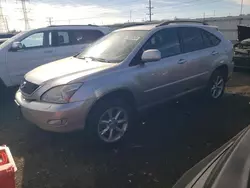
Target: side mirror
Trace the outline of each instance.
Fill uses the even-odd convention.
[[[143,62],[148,62],[157,61],[161,59],[161,52],[159,50],[155,49],[151,49],[144,51],[141,58]]]
[[[11,48],[12,51],[16,51],[22,48],[22,46],[21,42],[13,42]]]

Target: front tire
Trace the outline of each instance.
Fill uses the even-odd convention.
[[[122,100],[118,99],[105,99],[103,100],[98,102],[98,103],[93,109],[90,113],[87,123],[87,130],[91,140],[101,143],[110,144],[119,142],[124,139],[125,136],[128,130],[128,129],[132,122],[132,110],[130,106]]]
[[[216,70],[212,75],[209,81],[207,88],[207,94],[208,98],[212,100],[216,100],[220,99],[223,95],[224,94],[225,86],[226,81],[225,76],[222,71],[218,70]]]

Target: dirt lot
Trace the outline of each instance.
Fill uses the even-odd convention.
[[[66,134],[59,134],[42,131],[32,124],[24,120],[17,120],[18,112],[13,101],[14,89],[8,91],[2,99],[0,115],[0,144],[6,144],[10,147],[17,165],[18,169],[16,176],[17,188],[54,188],[58,187],[69,188],[101,188],[105,187],[112,188],[124,188],[171,187],[180,176],[188,169],[204,157],[219,147],[245,127],[250,123],[250,73],[235,73],[232,79],[228,85],[227,92],[220,102],[216,104],[209,103],[196,95],[190,96],[171,103],[158,106],[148,111],[141,115],[140,122],[128,140],[122,144],[114,147],[96,147],[86,142],[81,132]]]

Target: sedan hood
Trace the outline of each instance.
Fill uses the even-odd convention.
[[[250,160],[250,144],[249,146],[250,139],[250,125],[244,129],[233,138],[220,148],[208,156],[192,168],[181,177],[173,188],[249,188]]]
[[[69,57],[69,58],[62,59],[45,65],[40,66],[27,73],[25,76],[25,79],[31,82],[39,85],[43,83],[44,82],[57,78],[67,76],[65,77],[70,76],[70,79],[74,79],[92,74],[106,69],[110,67],[112,67],[117,64],[99,62],[88,60],[78,59],[73,57]],[[71,76],[75,73],[78,73],[74,75],[76,76]]]

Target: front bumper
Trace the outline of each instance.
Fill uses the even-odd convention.
[[[36,125],[41,128],[45,130],[56,132],[68,132],[76,130],[83,129],[85,126],[87,115],[93,103],[93,101],[89,99],[84,101],[68,103],[66,104],[57,104],[47,103],[35,101],[28,101],[24,99],[20,91],[16,91],[15,100],[20,106],[22,115],[28,120]]]

